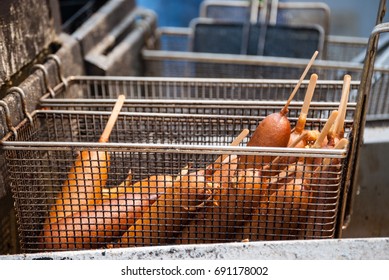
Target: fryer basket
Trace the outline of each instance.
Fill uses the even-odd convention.
[[[17,213],[22,250],[26,252],[114,247],[143,246],[183,243],[200,243],[241,241],[239,237],[250,224],[251,212],[261,201],[265,201],[272,195],[277,197],[277,204],[267,206],[268,212],[264,222],[269,224],[263,234],[261,226],[252,224],[251,236],[241,235],[251,240],[280,239],[331,238],[337,235],[337,212],[342,199],[343,178],[349,150],[246,147],[248,137],[238,147],[228,146],[245,127],[253,132],[259,120],[271,112],[279,111],[282,105],[264,111],[262,117],[180,114],[136,113],[124,112],[120,114],[109,143],[104,144],[96,142],[110,114],[106,112],[59,110],[43,110],[34,112],[32,125],[27,119],[17,126],[17,140],[12,132],[3,141]],[[101,201],[97,198],[86,209],[75,211],[66,220],[48,223],[49,214],[76,158],[83,151],[110,154],[110,159],[95,159],[99,164],[109,161],[108,179],[103,183],[105,189],[114,188],[122,182],[132,184],[149,178],[143,190],[151,193],[152,183],[162,185],[160,192],[169,193],[170,183],[166,176],[174,178],[174,189],[183,192],[173,198],[166,196],[162,204],[175,204],[171,208],[158,205],[160,216],[153,221],[153,227],[141,223],[134,237],[129,240],[119,238],[134,224],[134,220],[120,216],[126,213],[135,214],[138,219],[141,214],[155,215],[151,208],[143,207],[133,212],[110,205],[99,212]],[[240,174],[240,178],[265,178],[275,180],[267,192],[264,183],[258,183],[255,188],[244,182],[239,185],[242,190],[238,191],[235,182],[234,168],[229,168],[234,155],[239,156],[247,155],[280,157],[286,161],[270,164],[268,174],[259,175]],[[206,237],[201,229],[193,236],[184,236],[186,226],[190,226],[214,208],[219,210],[217,204],[223,209],[224,215],[212,214],[211,219],[216,225],[203,227],[213,235]],[[298,168],[305,180],[309,202],[299,197],[297,176],[292,169],[283,174],[283,179],[277,180],[277,175],[269,174],[283,167]],[[201,187],[202,170],[206,169],[215,172],[222,169],[213,164],[221,154],[228,156],[223,166],[232,174],[207,177],[207,184]],[[82,178],[73,187],[81,189],[80,183],[87,180],[91,161],[84,160],[78,175]],[[186,171],[193,175],[191,181],[198,189],[199,194],[194,196],[184,195],[189,182],[184,175]],[[327,118],[312,118],[307,120],[307,128],[321,130]],[[291,193],[274,195],[272,188],[277,189],[285,185],[284,180],[297,187],[295,195],[293,185]],[[127,198],[118,203],[132,204],[147,203],[146,198]],[[351,112],[347,118],[345,126],[347,136],[353,123]],[[334,104],[322,110],[321,115],[325,116],[338,107]],[[290,205],[290,199],[295,200],[292,204],[296,209],[285,208],[285,213],[279,205]],[[305,159],[293,164],[293,160],[299,157]],[[298,119],[290,117],[292,125]],[[280,217],[285,217],[285,222],[279,223]],[[227,180],[221,187],[221,180]],[[130,169],[132,177],[127,177]],[[116,220],[112,216],[121,218]]]
[[[191,31],[177,30],[173,28],[159,28],[155,42],[142,50],[144,66],[144,75],[150,77],[182,77],[242,79],[295,79],[300,76],[308,62],[308,59],[297,59],[278,57],[271,57],[229,54],[225,54],[198,52],[194,53],[189,51]],[[349,74],[354,81],[362,81],[363,77],[363,59],[366,52],[367,40],[362,39],[333,37],[327,47],[328,53],[355,53],[355,57],[344,59],[316,60],[307,74],[317,73],[320,80],[329,80],[334,81],[341,80],[345,74]],[[377,60],[372,77],[372,91],[368,105],[367,121],[387,121],[389,114],[389,100],[387,96],[386,83],[389,71],[387,66]],[[386,49],[388,40],[381,40],[382,44],[378,44],[378,49]],[[172,48],[177,43],[181,46],[186,46],[177,50]],[[189,39],[187,44],[182,43],[185,36]],[[358,51],[353,51],[357,47]],[[377,48],[374,53],[377,54]]]
[[[40,105],[44,108],[94,111],[100,110],[107,111],[111,110],[119,94],[124,94],[126,98],[122,111],[131,112],[200,114],[256,116],[262,115],[265,107],[272,106],[280,106],[289,96],[296,84],[295,80],[271,80],[184,78],[140,77],[109,77],[87,76],[73,76],[56,86],[54,90],[54,97],[48,92],[40,100]],[[323,81],[319,80],[316,85],[310,108],[311,116],[322,117],[316,110],[339,102],[343,86],[342,81]],[[292,110],[288,115],[297,113],[296,109],[301,108],[309,81],[303,81],[296,94],[291,105]],[[355,100],[358,89],[359,82],[353,81],[350,88],[349,106],[355,106]]]
[[[369,41],[369,47],[355,104],[349,104],[344,133],[350,144],[342,149],[282,148],[247,147],[247,138],[238,146],[228,146],[243,129],[254,131],[259,121],[272,112],[278,112],[282,106],[276,99],[259,105],[264,106],[257,116],[129,112],[120,113],[109,143],[96,143],[110,114],[104,111],[44,110],[36,111],[15,127],[9,124],[9,132],[2,142],[17,215],[22,249],[27,252],[178,244],[293,239],[332,238],[340,236],[355,181],[367,108],[372,82],[375,54],[379,33],[389,30],[388,24],[381,24],[375,28]],[[82,182],[94,179],[93,189],[96,196],[86,203],[79,197],[79,208],[64,219],[49,218],[62,212],[53,207],[65,183],[69,181],[70,170],[79,154],[98,154],[97,159],[80,161],[80,168],[73,176],[80,176],[71,193],[83,192]],[[337,109],[337,104],[321,100],[323,106],[307,119],[307,128],[321,131],[331,111]],[[251,171],[242,158],[252,156],[260,160]],[[298,108],[291,107],[290,119],[292,126],[296,124]],[[108,166],[107,178],[102,178],[101,164]],[[124,192],[115,187],[124,182]],[[235,171],[234,164],[238,164],[240,172]],[[270,157],[271,161],[263,162],[264,157]],[[99,172],[89,167],[96,165]],[[239,159],[237,163],[233,161],[235,156]]]

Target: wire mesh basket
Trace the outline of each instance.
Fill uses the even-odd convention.
[[[122,111],[133,112],[166,113],[204,114],[255,116],[260,115],[266,105],[275,105],[280,106],[283,102],[274,100],[287,100],[297,81],[291,80],[210,79],[200,78],[114,77],[73,76],[68,78],[53,89],[53,97],[48,91],[40,100],[40,105],[45,108],[58,109],[85,110],[97,110],[111,111],[119,95],[124,94],[126,98]],[[342,81],[317,81],[310,109],[313,112],[331,103],[335,104],[339,102],[343,86]],[[301,108],[308,85],[308,81],[303,81],[294,98],[291,108],[297,109]],[[352,82],[350,89],[350,104],[355,100],[359,82]]]
[[[288,2],[270,1],[269,5],[259,5],[255,8],[250,2],[246,1],[207,0],[202,2],[200,10],[200,17],[232,22],[264,21],[274,25],[278,24],[299,25],[303,24],[318,25],[322,27],[325,33],[325,49],[322,57],[327,60],[344,61],[351,61],[355,58],[365,54],[368,38],[329,35],[330,21],[330,10],[327,4],[319,2]]]
[[[355,103],[349,102],[345,125],[345,134],[348,144],[336,149],[306,147],[302,148],[276,148],[247,146],[250,135],[237,146],[231,145],[238,134],[247,129],[252,133],[260,121],[273,112],[278,112],[284,104],[275,98],[270,102],[264,102],[257,116],[129,112],[121,112],[108,143],[96,143],[110,115],[108,111],[41,110],[35,112],[15,127],[9,127],[10,132],[2,140],[17,215],[22,250],[28,252],[178,244],[290,239],[332,238],[340,236],[357,164],[359,147],[361,143],[367,101],[370,93],[377,36],[382,30],[389,30],[388,24],[376,28],[369,42],[371,52],[365,64]],[[331,112],[339,107],[337,103],[322,100],[320,108],[310,113],[305,127],[310,130],[322,130]],[[298,108],[291,106],[289,118],[292,126],[296,125]]]
[[[248,79],[295,79],[300,76],[308,62],[306,59],[298,59],[275,57],[271,57],[207,53],[195,53],[187,51],[171,51],[167,49],[158,49],[159,45],[161,47],[174,45],[175,38],[173,29],[167,33],[159,32],[162,43],[155,45],[156,49],[143,49],[142,54],[144,61],[145,76],[166,77],[194,77]],[[386,89],[389,73],[389,68],[384,65],[376,65],[372,77],[371,90],[372,92],[369,99],[367,121],[376,121],[387,120],[389,115],[389,100]],[[316,60],[307,75],[315,73],[323,80],[330,80],[334,81],[341,80],[345,74],[349,74],[355,81],[362,81],[363,63],[340,61],[320,60]],[[183,32],[181,30],[179,34],[180,41],[182,41]],[[168,42],[171,38],[173,42]],[[167,38],[162,38],[166,35]]]
[[[32,113],[32,122],[26,119],[16,129],[17,134],[10,132],[3,141],[3,147],[8,165],[17,214],[22,249],[27,253],[45,250],[59,250],[158,245],[181,243],[201,243],[241,241],[240,238],[253,240],[280,239],[331,238],[338,234],[338,211],[342,204],[345,172],[350,149],[276,148],[246,147],[247,137],[238,147],[229,145],[238,134],[245,129],[254,131],[259,121],[269,113],[278,111],[282,106],[275,104],[264,105],[261,116],[237,116],[143,113],[122,112],[117,121],[109,143],[96,143],[111,112],[43,110]],[[244,161],[239,161],[244,167],[237,173],[237,159],[246,156],[279,158],[283,160],[271,162],[264,173],[253,172],[264,167],[259,165],[249,169]],[[337,105],[329,103],[307,119],[307,129],[321,130],[329,114]],[[211,221],[214,225],[206,225],[194,235],[185,236],[186,229],[200,220]],[[345,126],[346,138],[352,126],[355,106],[350,105]],[[87,183],[92,184],[95,197],[86,200],[85,187]],[[264,208],[268,210],[266,221],[252,210]],[[68,193],[77,195],[67,201],[64,197],[64,186],[68,187]],[[271,198],[275,202],[265,206],[258,206]],[[251,227],[251,217],[260,217],[261,225],[255,219]],[[277,193],[279,188],[286,188],[286,192]],[[293,126],[297,118],[289,117]],[[295,109],[291,108],[291,116],[296,115]],[[63,208],[56,208],[57,203],[62,203]],[[212,237],[204,236],[205,232],[211,233]],[[265,234],[262,223],[267,223]],[[280,217],[284,217],[284,222],[279,222]],[[247,228],[252,234],[247,237]],[[285,205],[285,212],[279,205]],[[284,170],[282,175],[277,170]],[[214,210],[221,213],[212,214]]]
[[[219,22],[212,19],[197,18],[191,21],[191,31],[190,50],[194,52],[207,53],[239,54],[271,56],[276,57],[309,58],[317,50],[320,56],[323,50],[325,34],[321,26],[293,25],[293,26],[284,24],[272,25],[253,23],[247,23],[231,22],[227,21]]]
[[[308,60],[304,59],[299,59],[272,57],[252,56],[243,55],[207,53],[197,53],[181,51],[182,52],[154,49],[143,49],[142,54],[144,61],[145,76],[169,77],[238,78],[273,79],[296,79],[307,64]],[[350,63],[331,61],[323,61],[317,60],[311,69],[311,73],[316,72],[323,80],[337,80],[347,73],[359,80],[361,73],[362,65],[357,63]],[[170,45],[170,43],[165,44]]]

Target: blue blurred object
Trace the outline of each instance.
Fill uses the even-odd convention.
[[[188,27],[191,20],[199,15],[199,11],[202,0],[137,0],[137,5],[146,8],[150,9],[155,11],[158,17],[158,26],[165,26]]]
[[[324,35],[323,29],[319,26],[294,26],[278,24],[274,25],[251,24],[239,22],[210,22],[206,20],[197,19],[193,24],[193,32],[192,51],[196,52],[211,53],[220,53],[252,55],[259,55],[279,57],[308,58],[317,50],[321,51],[323,47]]]

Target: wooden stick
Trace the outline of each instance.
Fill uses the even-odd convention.
[[[349,142],[346,138],[342,138],[335,146],[334,149],[345,149],[347,146]]]
[[[339,106],[338,111],[339,113],[337,118],[334,124],[333,131],[334,134],[339,137],[340,135],[340,138],[343,137],[344,128],[344,124],[347,108],[347,104],[349,96],[351,77],[350,75],[345,75],[344,77],[343,84],[341,100]]]
[[[243,129],[241,133],[230,143],[230,146],[238,146],[249,133],[249,130],[247,129]],[[215,160],[214,164],[216,164],[220,163],[224,161],[228,155],[221,155]]]
[[[124,95],[119,95],[119,96],[115,104],[111,114],[106,125],[104,130],[102,133],[98,142],[103,143],[109,142],[108,141],[109,137],[111,133],[116,122],[118,116],[124,103],[125,97]]]
[[[293,148],[299,143],[305,139],[308,133],[309,132],[305,131],[296,138],[292,143],[288,145],[288,148]],[[272,160],[271,164],[266,165],[266,166],[262,169],[267,170],[269,169],[271,165],[277,164],[283,157],[284,156],[278,156]]]
[[[288,169],[282,172],[275,178],[271,179],[270,185],[278,183],[278,180],[283,180],[290,176],[294,179],[288,182],[282,183],[279,188],[269,195],[268,199],[264,200],[260,206],[254,210],[251,219],[244,224],[238,231],[236,238],[238,240],[249,240],[254,241],[270,239],[286,239],[289,235],[294,234],[298,235],[299,231],[306,236],[310,236],[315,234],[315,232],[322,233],[317,229],[327,230],[327,224],[330,217],[325,216],[332,213],[324,210],[327,205],[320,200],[325,199],[326,203],[332,199],[331,197],[320,197],[320,195],[326,195],[326,191],[322,191],[316,190],[316,197],[319,201],[313,201],[313,194],[310,192],[311,186],[321,186],[311,180],[325,180],[321,177],[332,167],[331,162],[334,159],[328,158],[324,158],[322,164],[301,178],[297,178],[293,173],[298,172],[296,165],[288,166]],[[348,139],[342,138],[333,149],[342,149],[346,147],[348,143]],[[305,231],[301,227],[309,227]],[[307,221],[301,219],[307,217]],[[324,188],[331,187],[325,185]]]
[[[105,187],[108,177],[108,170],[110,163],[110,157],[109,152],[97,150],[83,150],[78,156],[68,174],[68,178],[64,183],[62,187],[61,192],[58,196],[55,203],[51,208],[50,214],[50,221],[54,222],[58,219],[69,215],[74,212],[84,208],[88,205],[100,203],[103,196],[102,192],[102,188]],[[109,137],[125,99],[124,95],[120,95],[116,103],[103,132],[100,137],[99,142],[104,143],[108,142]]]
[[[303,113],[306,115],[308,112],[313,95],[318,77],[318,75],[316,74],[312,74],[310,78],[310,79],[306,93],[301,113]]]
[[[333,110],[331,114],[325,125],[319,135],[318,138],[312,147],[315,148],[320,148],[322,144],[322,143],[329,132],[329,131],[338,115],[338,111],[337,110]]]
[[[309,84],[306,93],[303,104],[294,132],[300,134],[304,130],[306,122],[306,120],[310,105],[313,95],[318,77],[318,75],[316,74],[312,74],[310,78]]]
[[[290,103],[293,99],[299,88],[307,73],[311,67],[318,54],[318,51],[315,51],[312,57],[307,65],[298,82],[292,92],[289,98],[284,106],[281,111],[281,114],[286,115],[288,111],[288,107]]]

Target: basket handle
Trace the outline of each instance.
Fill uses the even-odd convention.
[[[68,83],[66,79],[63,75],[62,68],[62,63],[60,59],[57,55],[53,54],[51,54],[47,56],[47,61],[52,60],[54,61],[57,67],[58,78],[59,78],[60,83],[62,83],[66,91],[68,84]]]
[[[340,238],[342,230],[347,228],[350,221],[353,210],[353,204],[355,199],[358,181],[357,181],[360,157],[360,148],[363,142],[363,136],[366,120],[367,107],[371,90],[374,67],[380,33],[389,32],[389,22],[376,25],[372,31],[368,41],[365,59],[362,71],[360,86],[358,90],[357,107],[354,116],[354,123],[351,132],[351,144],[347,166],[347,172],[345,180],[345,185],[342,196],[348,199],[343,199],[343,204],[341,205],[340,220],[338,229]],[[381,1],[381,9],[385,10],[385,1]],[[382,17],[382,12],[378,14]]]
[[[10,132],[11,130],[14,135],[15,139],[16,141],[18,136],[16,128],[13,126],[10,115],[10,111],[8,105],[4,100],[0,100],[0,106],[3,107],[5,114],[5,116],[6,124]]]
[[[11,87],[7,92],[7,94],[13,93],[17,93],[20,96],[22,107],[23,112],[26,118],[29,120],[30,124],[34,123],[33,122],[33,119],[30,113],[28,112],[27,107],[26,96],[23,90],[19,87],[13,86],[15,87]]]
[[[377,17],[376,21],[376,25],[381,24],[383,21],[385,15],[386,9],[386,0],[380,0],[380,3],[378,9]]]
[[[55,96],[54,90],[50,87],[49,82],[48,75],[49,77],[47,70],[44,66],[45,65],[39,64],[35,64],[34,66],[33,64],[31,71],[33,72],[37,70],[41,70],[43,74],[43,78],[46,89],[50,94],[50,95],[53,99]]]

